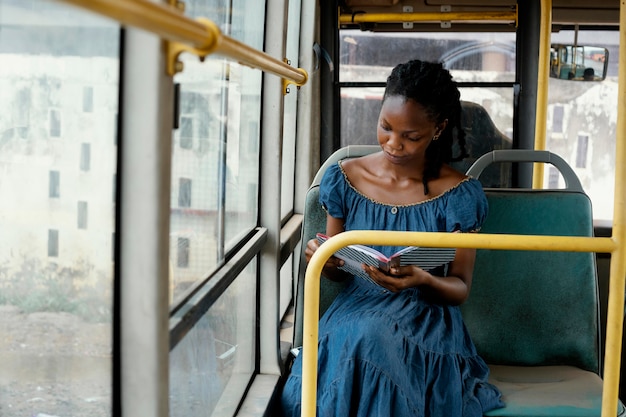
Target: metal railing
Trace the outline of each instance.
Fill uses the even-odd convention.
[[[343,13],[339,15],[339,24],[364,23],[402,23],[435,22],[509,22],[517,24],[518,14],[516,8],[510,11],[461,12],[427,12],[385,13],[359,13],[349,14]]]
[[[240,63],[278,76],[299,86],[303,85],[307,82],[308,74],[304,69],[292,67],[283,61],[242,43],[222,33],[215,23],[207,19],[193,19],[186,16],[177,5],[182,3],[175,2],[171,5],[156,3],[146,0],[57,0],[75,5],[130,26],[154,33],[166,41],[174,43],[173,47],[168,49],[169,56],[167,72],[170,76],[182,69],[182,63],[176,61],[181,51],[189,51],[203,57],[209,54],[217,54],[235,60]]]

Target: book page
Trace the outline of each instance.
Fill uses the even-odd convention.
[[[431,270],[452,261],[456,253],[456,249],[452,248],[437,248],[410,246],[399,251],[390,258],[385,257],[385,255],[370,247],[363,245],[351,245],[340,249],[333,255],[338,258],[344,260],[344,266],[339,268],[355,276],[358,276],[372,282],[374,282],[363,269],[362,264],[378,267],[387,273],[391,267],[411,265],[415,265],[427,271]],[[316,235],[319,243],[324,243],[329,237],[320,233]]]

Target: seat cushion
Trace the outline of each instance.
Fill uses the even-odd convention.
[[[602,379],[594,373],[569,366],[553,366],[525,367],[490,365],[490,376],[489,381],[501,390],[505,404],[505,408],[489,411],[484,416],[507,416],[524,417],[529,416],[540,417],[600,417],[602,404]],[[622,415],[624,408],[621,402],[618,406],[618,415]]]

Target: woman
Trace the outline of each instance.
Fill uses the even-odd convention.
[[[503,405],[498,390],[487,382],[488,368],[478,355],[463,322],[458,305],[466,300],[470,292],[475,250],[458,248],[453,261],[447,266],[428,271],[412,266],[393,267],[388,273],[373,267],[362,266],[374,282],[349,276],[339,268],[343,262],[333,256],[324,267],[324,275],[335,280],[349,280],[345,289],[339,294],[319,322],[319,360],[317,414],[321,416],[482,416],[483,412]],[[327,213],[326,234],[330,236],[349,230],[390,230],[448,232],[473,232],[479,229],[487,213],[487,202],[479,182],[453,169],[445,163],[452,161],[452,146],[455,136],[461,150],[465,150],[464,135],[460,127],[461,108],[458,89],[450,74],[439,64],[414,60],[394,68],[388,80],[378,121],[377,136],[382,151],[363,157],[342,161],[327,170],[320,185],[320,201]],[[283,412],[288,416],[300,416],[302,355],[298,355],[282,394]],[[319,245],[316,240],[310,240],[305,251],[308,262]],[[398,251],[399,247],[382,246],[374,248],[388,255]]]

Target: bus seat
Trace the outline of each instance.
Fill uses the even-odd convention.
[[[602,380],[600,376],[600,339],[598,286],[594,253],[491,250],[478,249],[470,297],[461,307],[465,322],[479,353],[491,368],[490,381],[501,389],[506,407],[488,412],[487,416],[601,416]],[[565,178],[566,188],[557,190],[485,189],[490,211],[480,233],[580,236],[593,236],[593,221],[591,203],[571,168],[557,155],[544,151],[509,150],[491,152],[478,160],[467,173],[477,179],[484,167],[494,162],[547,162],[557,167]],[[626,415],[624,408],[620,402],[618,415]]]
[[[302,324],[304,297],[304,277],[306,266],[306,261],[304,255],[304,249],[307,242],[314,237],[318,232],[325,233],[326,229],[326,214],[319,202],[319,186],[324,173],[328,167],[335,164],[342,159],[362,156],[379,151],[381,146],[375,145],[350,145],[336,151],[322,164],[306,194],[302,227],[302,236],[301,241],[303,245],[297,280],[295,308],[295,325],[293,339],[293,345],[297,347],[302,346]],[[345,284],[340,282],[335,282],[322,277],[320,287],[320,317],[330,305],[338,293],[344,288]]]

